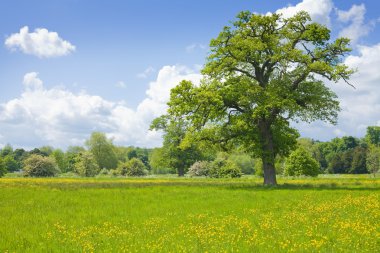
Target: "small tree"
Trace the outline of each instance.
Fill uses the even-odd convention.
[[[7,171],[4,163],[2,158],[1,157],[0,155],[0,177],[4,176],[3,175],[7,173]]]
[[[23,168],[25,177],[26,176],[33,177],[51,177],[55,176],[60,172],[58,167],[54,160],[54,159],[35,154],[33,154],[24,161],[24,168]]]
[[[371,173],[373,173],[374,177],[379,170],[380,168],[380,148],[372,145],[369,150],[368,155],[367,153],[367,158],[366,162],[368,171]]]
[[[79,175],[87,177],[91,177],[97,175],[100,170],[100,169],[93,155],[89,152],[84,152],[77,155],[75,166],[75,170]]]
[[[299,148],[292,152],[286,161],[285,169],[284,170],[284,174],[290,176],[302,176],[300,175],[312,176],[314,177],[318,175],[320,171],[318,162],[304,149],[300,147],[301,148]]]

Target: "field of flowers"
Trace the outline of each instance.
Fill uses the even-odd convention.
[[[363,177],[353,178],[279,179],[280,186],[270,188],[261,186],[262,179],[248,178],[226,180],[161,178],[131,179],[43,179],[6,178],[0,179],[0,252],[377,252],[380,248],[380,180]]]

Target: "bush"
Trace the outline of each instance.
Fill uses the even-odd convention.
[[[118,174],[125,176],[144,176],[148,173],[146,167],[142,161],[140,159],[136,158],[132,158],[132,159],[124,163],[120,164],[117,170],[118,172]]]
[[[289,157],[287,158],[286,163],[284,170],[284,175],[293,176],[299,176],[303,175],[308,176],[312,176],[314,177],[318,175],[320,171],[319,164],[311,155],[311,154],[304,149],[305,148],[300,147],[291,153]]]
[[[219,153],[214,161],[211,163],[209,171],[208,176],[214,178],[230,178],[241,177],[242,173],[241,174],[241,170],[237,164],[233,161],[229,159],[228,154],[224,153]]]
[[[91,177],[97,175],[100,170],[98,165],[93,155],[89,152],[84,152],[77,155],[75,161],[74,167],[76,174],[77,172],[80,176]]]
[[[207,161],[197,161],[189,168],[188,173],[189,175],[193,177],[194,176],[208,176],[209,171],[210,167],[210,163]]]
[[[242,173],[240,168],[234,161],[228,160],[227,160],[223,166],[219,168],[219,177],[224,178],[236,178],[241,177]]]
[[[57,165],[53,159],[49,157],[45,157],[37,154],[32,154],[31,156],[27,158],[24,162],[24,176],[37,177],[51,177],[55,176],[60,172]]]

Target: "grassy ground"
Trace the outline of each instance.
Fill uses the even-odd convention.
[[[262,179],[248,178],[229,180],[159,178],[141,179],[36,179],[10,178],[0,179],[0,252],[259,252],[378,252],[380,245],[380,180],[363,177],[336,177],[332,178],[302,179],[279,179],[279,187],[269,188],[261,186]]]

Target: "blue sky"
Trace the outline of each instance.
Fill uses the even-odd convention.
[[[303,136],[324,140],[343,135],[363,136],[366,126],[380,124],[380,97],[379,78],[376,67],[380,57],[379,2],[374,0],[360,1],[314,0],[292,1],[229,1],[203,0],[183,1],[155,0],[115,1],[65,0],[36,1],[5,0],[0,2],[0,32],[2,36],[0,51],[0,146],[10,143],[14,146],[28,148],[49,145],[64,148],[70,145],[80,145],[94,131],[104,131],[120,145],[134,145],[150,147],[159,146],[161,142],[161,134],[148,131],[150,121],[164,112],[169,90],[180,80],[185,78],[197,81],[201,78],[199,72],[207,54],[209,41],[242,10],[250,10],[258,13],[279,12],[289,16],[295,11],[304,9],[310,12],[315,21],[324,23],[331,29],[334,36],[343,35],[353,38],[353,56],[346,61],[360,70],[353,79],[358,86],[355,91],[341,84],[331,86],[340,96],[342,107],[339,124],[333,127],[320,122],[309,125],[297,124]]]

